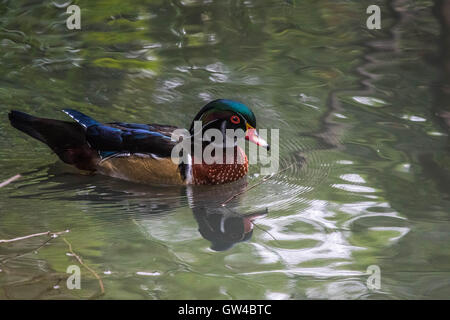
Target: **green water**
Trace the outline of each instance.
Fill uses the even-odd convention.
[[[0,182],[19,173],[23,177],[0,190],[0,239],[8,239],[40,232],[70,230],[64,237],[87,265],[98,273],[106,289],[101,299],[387,299],[449,298],[450,291],[450,186],[448,130],[450,114],[450,53],[448,1],[282,1],[110,0],[74,1],[81,9],[81,30],[66,30],[65,1],[0,0]],[[252,166],[247,180],[225,186],[196,188],[144,186],[99,176],[80,175],[60,163],[47,147],[9,126],[7,111],[15,109],[50,118],[65,119],[62,108],[75,108],[103,121],[156,122],[187,127],[201,106],[216,98],[231,98],[248,104],[257,116],[258,128],[280,128],[280,167],[294,166],[236,198],[226,210],[219,205],[224,199],[261,180],[258,166]],[[81,290],[66,289],[67,266],[79,265],[60,236],[41,246],[48,238],[44,236],[0,245],[0,299],[83,299],[97,295],[100,282],[82,267]],[[366,9],[371,3],[381,6],[382,30],[366,29]],[[373,264],[381,270],[381,288],[368,288],[366,269]],[[241,216],[258,212],[253,231],[244,236]],[[223,236],[211,221],[236,219]]]

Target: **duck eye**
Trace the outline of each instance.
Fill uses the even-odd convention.
[[[231,115],[230,121],[234,124],[239,124],[240,122],[240,118],[238,116],[234,115],[232,117]]]

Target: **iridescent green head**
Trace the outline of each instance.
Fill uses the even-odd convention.
[[[194,134],[194,121],[202,121],[202,132],[212,128],[220,130],[225,135],[225,129],[242,129],[246,134],[245,138],[263,147],[269,148],[268,144],[262,139],[258,137],[256,130],[256,118],[251,109],[244,104],[236,101],[225,99],[219,99],[211,102],[206,105],[198,112],[193,121],[190,128],[191,134]]]
[[[231,128],[236,129],[240,128],[245,132],[248,128],[247,124],[254,129],[256,126],[256,119],[254,113],[246,105],[236,101],[224,99],[219,99],[211,102],[204,106],[197,114],[192,122],[190,131],[192,132],[194,123],[194,121],[201,121],[204,128],[219,127],[223,121],[227,121],[227,128]]]

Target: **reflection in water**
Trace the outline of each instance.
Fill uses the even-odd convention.
[[[442,101],[450,101],[450,0],[435,0],[434,12],[439,22],[441,27],[440,42],[440,46],[437,58],[438,69],[441,70],[441,76],[435,87],[436,100],[434,104],[435,115],[440,118],[440,122],[444,130],[448,132],[450,125],[450,108],[446,104],[439,103]]]
[[[253,233],[254,219],[267,214],[267,209],[259,210],[257,212],[241,214],[234,210],[233,207],[239,206],[240,197],[235,197],[232,202],[226,204],[226,206],[222,206],[223,203],[235,195],[244,191],[247,186],[246,179],[239,181],[232,186],[226,185],[214,189],[191,186],[188,187],[188,199],[196,220],[199,226],[199,231],[202,236],[211,242],[211,249],[218,251],[228,250],[236,243],[249,240]]]
[[[216,186],[161,186],[143,185],[121,181],[115,179],[98,176],[94,178],[82,176],[77,173],[68,173],[69,167],[58,162],[50,168],[49,176],[43,176],[47,185],[57,185],[57,187],[43,187],[39,193],[28,194],[21,196],[13,196],[13,198],[26,199],[43,199],[50,197],[55,200],[69,201],[74,200],[80,201],[87,200],[93,205],[107,204],[125,212],[132,218],[152,228],[152,221],[156,219],[162,214],[167,214],[185,205],[186,198],[198,225],[198,231],[202,237],[211,242],[211,249],[221,251],[229,249],[236,243],[249,240],[253,234],[254,220],[259,217],[267,214],[267,208],[248,213],[242,213],[238,212],[241,199],[241,194],[247,189],[247,180],[243,179],[235,183]],[[84,192],[80,190],[92,190],[93,186],[96,192]],[[24,173],[25,179],[21,182],[26,182],[29,173]],[[230,198],[234,199],[225,205],[221,205]],[[75,192],[75,196],[65,196],[71,192]],[[44,183],[40,179],[38,183]],[[84,186],[85,182],[90,184]],[[132,205],[129,200],[133,201]],[[36,181],[35,177],[32,181]]]
[[[209,208],[205,206],[193,209],[195,217],[199,225],[199,233],[212,244],[211,249],[218,251],[228,250],[236,243],[249,240],[253,233],[253,220],[262,215],[266,214],[266,211],[247,214],[243,215],[234,212],[227,208]]]

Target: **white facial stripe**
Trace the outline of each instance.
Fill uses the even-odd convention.
[[[187,160],[188,162],[186,165],[185,171],[186,179],[186,183],[189,184],[193,184],[192,164],[192,157],[189,153],[187,156]]]

